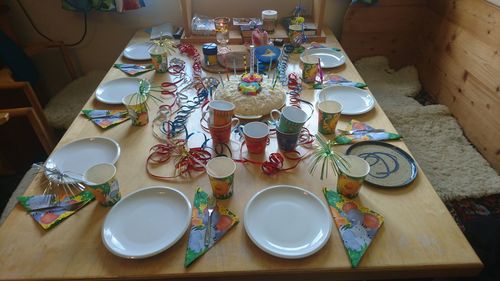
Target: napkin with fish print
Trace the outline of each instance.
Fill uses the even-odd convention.
[[[129,119],[127,111],[119,110],[87,110],[83,109],[82,113],[95,124],[104,129],[109,128],[116,125],[121,123]]]
[[[93,200],[94,198],[93,194],[89,191],[83,191],[80,193],[75,195],[58,198],[54,195],[45,195],[23,196],[17,197],[18,202],[22,205],[35,220],[40,224],[42,228],[47,230],[52,228],[57,225]],[[62,208],[54,208],[46,210],[35,211],[34,209],[44,208],[55,205],[62,206],[72,205],[73,204],[77,204],[75,210],[69,210]]]
[[[191,264],[198,258],[204,254],[212,247],[235,225],[239,222],[239,220],[236,215],[223,206],[218,203],[212,215],[210,236],[208,246],[205,246],[205,237],[208,220],[208,208],[207,204],[208,198],[208,194],[199,187],[195,193],[192,216],[192,221],[185,258],[184,266],[187,267]]]
[[[361,141],[374,140],[380,141],[391,140],[399,140],[402,136],[398,134],[394,133],[387,132],[383,129],[376,129],[365,123],[355,120],[351,120],[345,130],[337,130],[338,132],[336,138],[335,137],[336,144],[347,144],[356,143]]]
[[[151,64],[146,65],[128,64],[114,64],[114,67],[120,69],[120,70],[128,75],[132,76],[136,76],[152,70],[154,69],[153,65]]]
[[[316,89],[321,89],[325,87],[336,85],[347,86],[354,87],[362,89],[364,89],[368,86],[365,83],[357,82],[350,81],[339,75],[333,74],[325,74],[327,75],[323,75],[323,82],[321,83],[317,83],[313,84],[313,88]]]
[[[384,220],[383,216],[357,203],[353,200],[349,199],[334,191],[324,188],[323,191],[337,227],[344,244],[349,259],[353,268],[357,267],[360,261],[373,240],[379,229],[382,225]]]

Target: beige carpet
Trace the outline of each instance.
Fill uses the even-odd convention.
[[[422,106],[414,98],[421,89],[416,69],[412,66],[403,68],[397,71],[390,69],[387,59],[383,57],[371,57],[359,60],[355,63],[356,67],[374,95],[398,131],[404,136],[404,140],[420,166],[433,185],[436,191],[443,200],[451,200],[469,197],[479,197],[492,194],[500,194],[500,177],[470,143],[463,134],[462,130],[456,121],[451,115],[447,107],[443,105],[434,105]]]

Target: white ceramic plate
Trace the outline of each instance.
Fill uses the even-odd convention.
[[[137,93],[139,89],[140,78],[120,78],[118,79],[112,80],[100,85],[96,90],[95,94],[97,99],[101,102],[108,104],[122,104],[122,98],[130,94]]]
[[[301,55],[301,57],[306,56],[313,56],[319,58],[320,58],[322,68],[332,68],[340,66],[344,64],[346,60],[346,59],[345,55],[341,52],[336,51],[330,48],[314,48],[312,49],[308,49],[304,51]]]
[[[244,213],[244,226],[249,237],[260,249],[274,256],[291,259],[302,258],[314,254],[324,246],[330,237],[332,225],[332,220],[329,211],[323,202],[314,194],[301,188],[284,185],[268,187],[254,195],[247,204]]]
[[[97,164],[104,163],[110,163],[115,164],[120,155],[120,147],[118,143],[112,139],[101,137],[94,137],[92,138],[85,138],[74,141],[53,152],[49,157],[45,163],[46,169],[56,169],[60,172],[67,174],[69,178],[60,179],[48,171],[44,171],[47,177],[51,181],[67,183],[72,183],[83,180],[84,171]]]
[[[342,110],[342,115],[355,115],[362,114],[371,111],[375,105],[375,101],[369,92],[360,89],[355,87],[345,86],[332,86],[321,90],[319,94],[319,101],[330,100],[334,100],[342,104],[343,109]]]
[[[125,57],[132,60],[150,60],[151,58],[149,53],[149,49],[152,45],[152,43],[150,42],[141,42],[143,43],[138,43],[132,44],[126,47],[123,53],[124,57]]]
[[[190,225],[192,208],[189,201],[186,196],[179,191],[171,188],[159,186],[153,186],[140,189],[122,198],[110,211],[106,217],[102,230],[102,240],[107,249],[117,256],[133,259],[146,258],[157,254],[167,249],[177,242],[184,234]]]

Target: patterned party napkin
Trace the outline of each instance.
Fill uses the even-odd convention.
[[[123,122],[130,118],[126,111],[118,110],[85,110],[85,109],[81,111],[85,116],[93,122],[100,127],[104,129],[114,126]]]
[[[386,132],[382,129],[375,129],[369,125],[365,123],[355,120],[350,120],[349,124],[345,130],[338,130],[339,134],[338,133],[335,140],[337,144],[347,144],[356,143],[361,141],[374,140],[382,141],[387,140],[399,140],[402,136],[398,134],[394,133]]]
[[[381,215],[365,207],[364,207],[352,200],[348,199],[340,194],[324,187],[323,192],[330,207],[331,212],[334,218],[335,223],[343,240],[345,248],[353,268],[358,266],[361,259],[366,251],[383,223],[384,219]]]
[[[93,200],[95,198],[90,191],[83,191],[76,195],[65,197],[59,200],[55,199],[55,195],[45,195],[23,196],[17,197],[17,200],[42,227],[47,230],[57,225]],[[63,206],[75,204],[78,204],[82,202],[77,209],[69,211],[62,209],[55,209],[36,211],[31,210],[46,207],[53,205]]]
[[[367,86],[365,83],[357,82],[350,81],[339,75],[331,74],[327,74],[329,75],[324,75],[323,80],[323,86],[339,85],[346,86],[356,87],[362,89],[366,88]]]
[[[128,75],[132,76],[136,76],[152,70],[154,69],[153,65],[151,64],[146,65],[126,64],[114,64],[114,67],[119,69]]]
[[[192,218],[192,222],[185,259],[184,266],[187,267],[198,258],[208,251],[212,247],[223,237],[226,232],[239,222],[239,219],[230,211],[223,206],[217,203],[215,211],[212,213],[211,230],[211,236],[209,240],[209,244],[206,248],[204,241],[205,241],[206,225],[208,221],[207,202],[208,194],[198,187],[194,199]]]

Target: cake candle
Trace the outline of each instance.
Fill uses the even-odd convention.
[[[247,64],[246,60],[246,56],[244,54],[243,58],[244,62],[244,72],[246,75],[246,68]]]
[[[234,76],[237,76],[236,69],[236,61],[235,63],[236,58],[234,56],[233,59],[233,66]]]
[[[220,80],[221,84],[222,82],[222,87],[225,88],[225,87],[222,76],[220,72],[218,72]]]
[[[249,63],[250,71],[250,75],[253,75],[254,73],[254,63],[255,65],[254,57],[255,49],[254,45],[250,45],[250,59]]]
[[[270,77],[272,65],[272,59],[269,64],[268,75],[268,79]]]

